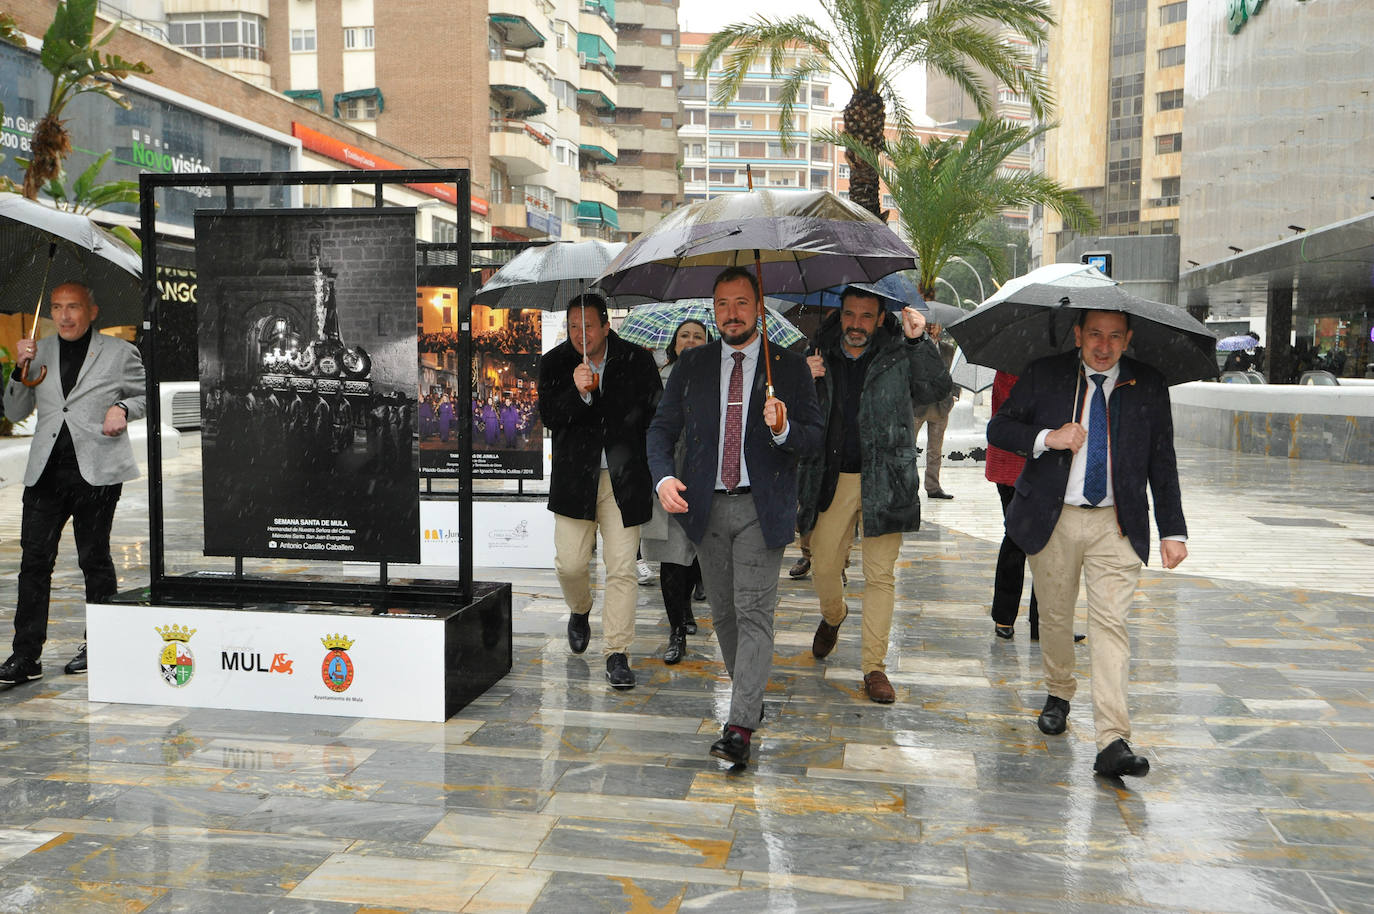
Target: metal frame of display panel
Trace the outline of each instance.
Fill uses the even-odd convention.
[[[458,445],[462,470],[458,478],[460,556],[458,594],[452,581],[390,580],[387,562],[380,562],[377,580],[363,581],[296,575],[292,577],[255,577],[244,573],[243,557],[235,557],[233,574],[167,574],[166,552],[160,404],[157,358],[160,299],[156,283],[157,237],[155,218],[158,192],[174,188],[206,188],[224,193],[223,213],[236,209],[236,189],[249,187],[288,188],[311,186],[371,186],[375,208],[385,210],[384,187],[396,185],[447,184],[456,185],[455,219],[458,241],[444,244],[422,243],[425,250],[448,249],[443,259],[451,263],[458,290],[458,362],[466,366],[472,362],[471,335],[472,256],[469,171],[464,168],[372,171],[152,174],[140,175],[140,217],[142,238],[144,315],[142,348],[147,381],[149,528],[149,560],[151,597],[154,602],[173,604],[214,600],[220,603],[306,602],[381,606],[393,602],[425,605],[473,602],[472,528],[471,423],[458,423]],[[459,380],[460,403],[471,399],[471,373],[464,371]],[[257,210],[300,207],[283,205],[273,206],[256,199],[246,207]],[[417,249],[417,277],[423,258]],[[322,207],[321,212],[355,207]]]

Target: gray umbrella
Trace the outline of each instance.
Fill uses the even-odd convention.
[[[915,265],[915,254],[888,226],[868,212],[826,191],[756,191],[728,194],[682,206],[629,244],[599,279],[599,286],[611,295],[637,294],[663,300],[712,296],[715,276],[727,266],[755,267],[755,251],[760,252],[762,290],[768,295],[808,292],[852,282],[868,282]]]
[[[516,255],[483,285],[473,297],[474,303],[497,308],[559,310],[565,308],[571,299],[591,288],[595,279],[625,247],[625,243],[588,240],[579,242],[562,242],[525,249]]]
[[[86,216],[56,210],[14,194],[0,194],[0,313],[32,312],[53,286],[66,281],[79,281],[91,287],[99,309],[97,327],[141,325],[144,312],[141,279],[141,257]],[[54,253],[49,265],[49,249]]]
[[[1216,377],[1215,338],[1207,328],[1178,307],[1133,296],[1117,285],[1073,287],[1036,283],[1025,286],[999,301],[990,301],[945,328],[959,343],[969,362],[1019,375],[1037,358],[1075,349],[1073,327],[1081,311],[1092,310],[1114,311],[1128,314],[1134,336],[1126,354],[1161,371],[1167,384]]]

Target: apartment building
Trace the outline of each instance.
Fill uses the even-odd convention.
[[[711,35],[707,33],[682,32],[679,55],[685,73],[679,95],[685,109],[685,122],[678,132],[683,167],[684,195],[687,201],[747,190],[746,165],[752,168],[754,187],[835,190],[835,148],[811,139],[812,130],[831,127],[836,112],[830,78],[814,77],[793,109],[793,131],[786,149],[781,138],[779,100],[783,80],[770,77],[766,62],[759,62],[732,103],[721,109],[710,100],[714,85],[722,71],[715,65],[706,79],[696,77],[695,64]],[[795,60],[784,61],[784,73],[795,64]]]
[[[678,57],[678,0],[618,0],[616,9],[618,102],[613,127],[620,150],[616,161],[601,168],[616,184],[619,194],[620,239],[627,240],[654,226],[663,216],[684,201],[678,134],[684,120],[684,109],[677,95],[684,71]]]
[[[1178,233],[1180,184],[1182,171],[1185,48],[1187,41],[1187,0],[1057,0],[1054,11],[1058,22],[1040,58],[1055,94],[1058,129],[1049,133],[1036,157],[1050,177],[1081,194],[1098,214],[1104,236],[1171,235]],[[1075,239],[1053,212],[1036,210],[1032,215],[1032,238],[1041,262],[1055,262],[1058,249],[1069,246]]]

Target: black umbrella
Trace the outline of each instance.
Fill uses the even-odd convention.
[[[1021,375],[1035,359],[1075,349],[1073,328],[1081,311],[1094,310],[1122,312],[1129,316],[1133,337],[1126,354],[1159,370],[1169,385],[1217,376],[1214,335],[1181,308],[1133,296],[1118,285],[1074,287],[1036,283],[1024,286],[1002,300],[988,302],[945,328],[959,343],[969,362]]]
[[[99,309],[96,327],[140,325],[144,315],[141,276],[142,263],[139,255],[84,215],[56,210],[15,194],[0,194],[0,313],[31,312],[53,284],[75,280],[91,287]]]
[[[500,308],[522,309],[563,310],[572,298],[588,290],[594,280],[625,247],[625,243],[588,240],[580,242],[563,242],[527,248],[517,254],[494,274],[474,295],[473,303]]]
[[[868,212],[828,192],[755,190],[743,193],[726,194],[679,208],[628,245],[596,282],[610,295],[638,294],[657,300],[711,297],[716,276],[728,266],[754,267],[758,252],[763,291],[767,294],[804,293],[853,282],[868,282],[916,265],[914,252],[886,224]]]

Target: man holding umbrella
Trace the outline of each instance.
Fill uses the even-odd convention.
[[[862,606],[861,668],[866,695],[876,703],[892,703],[896,694],[884,671],[894,604],[894,569],[904,533],[920,527],[919,482],[911,411],[949,396],[952,383],[936,346],[930,340],[924,315],[914,307],[903,308],[900,323],[885,310],[877,294],[852,287],[844,291],[839,309],[822,324],[819,351],[807,360],[817,384],[825,429],[823,449],[803,459],[799,528],[811,532],[814,585],[823,615],[813,639],[812,654],[819,659],[828,656],[836,644],[840,625],[847,616],[841,574],[857,519],[862,523],[862,555],[865,584]]]
[[[771,669],[778,576],[785,547],[791,542],[797,515],[797,456],[820,446],[821,421],[810,373],[800,356],[763,343],[758,327],[762,295],[755,275],[742,267],[728,267],[717,276],[713,296],[715,319],[722,339],[686,351],[678,361],[648,434],[649,458],[658,498],[665,511],[678,515],[689,538],[696,545],[718,642],[733,685],[726,730],[710,749],[712,755],[740,766],[749,763],[751,735],[762,719],[762,700]],[[683,478],[676,477],[675,446],[683,433],[686,437]],[[764,384],[769,374],[777,396]]]
[[[650,352],[622,340],[610,329],[606,299],[595,292],[574,297],[567,311],[568,339],[541,358],[538,386],[540,416],[552,435],[552,467],[548,506],[555,514],[555,568],[570,615],[566,630],[571,650],[579,654],[586,650],[590,637],[589,615],[592,605],[589,565],[599,530],[607,579],[603,615],[607,680],[616,689],[632,689],[636,681],[627,657],[633,639],[637,583],[636,556],[639,546],[639,527],[652,516],[650,475],[645,450],[646,433],[662,391],[657,367]]]
[[[25,475],[21,540],[22,552],[12,656],[0,668],[0,684],[16,684],[42,678],[41,655],[47,632],[51,577],[63,528],[71,520],[88,603],[110,598],[118,584],[108,541],[123,482],[137,477],[138,470],[126,430],[128,421],[144,416],[145,394],[144,370],[138,350],[128,342],[96,332],[92,327],[98,311],[92,291],[82,283],[64,282],[51,291],[51,314],[58,336],[18,341],[16,357],[27,373],[16,370],[4,392],[4,413],[13,421],[21,421],[37,407],[38,420]],[[64,669],[69,675],[87,672],[87,652],[85,643]]]
[[[1126,691],[1130,655],[1126,618],[1149,546],[1147,481],[1153,497],[1163,567],[1174,568],[1187,557],[1186,534],[1174,449],[1169,395],[1160,371],[1122,354],[1134,335],[1126,312],[1080,309],[1073,333],[1078,350],[1039,359],[1029,366],[987,428],[988,443],[1028,458],[1006,515],[1007,534],[1028,554],[1040,606],[1042,655],[1048,696],[1037,722],[1041,732],[1052,735],[1064,732],[1074,693],[1073,615],[1081,576],[1087,587],[1097,749],[1094,771],[1105,776],[1142,776],[1149,771],[1149,760],[1131,751]]]

